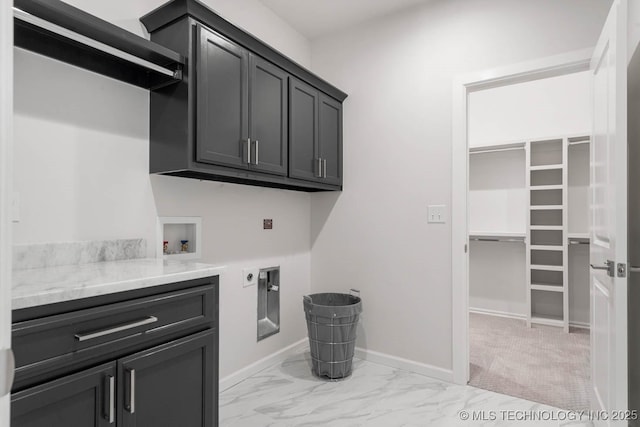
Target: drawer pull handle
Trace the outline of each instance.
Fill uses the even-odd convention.
[[[153,323],[158,321],[158,318],[154,316],[149,316],[142,320],[137,321],[125,324],[111,328],[89,333],[83,334],[75,334],[75,338],[81,342],[115,333],[126,330]]]

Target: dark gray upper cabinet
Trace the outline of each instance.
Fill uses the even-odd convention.
[[[290,85],[290,123],[291,133],[289,145],[290,149],[290,176],[297,178],[338,186],[342,185],[342,104],[309,85],[292,78]]]
[[[250,127],[251,149],[251,167],[257,170],[282,175],[287,175],[287,164],[288,152],[287,148],[288,134],[288,74],[272,64],[251,53],[250,58]]]
[[[342,190],[342,152],[342,103],[346,94],[308,71],[264,43],[225,20],[197,0],[173,0],[141,18],[154,42],[173,50],[187,58],[181,83],[153,90],[150,99],[150,172],[185,177],[307,191]],[[308,86],[313,101],[306,100],[300,89]]]
[[[245,142],[248,142],[248,102],[249,98],[248,77],[248,53],[240,47],[198,25],[197,34],[199,42],[196,61],[197,65],[197,106],[196,113],[197,129],[196,160],[200,162],[218,164],[244,168],[248,166],[249,151]]]
[[[342,104],[332,98],[321,93],[319,97],[319,153],[323,166],[322,175],[325,182],[335,185],[342,185]]]
[[[322,166],[318,146],[318,107],[319,95],[316,89],[296,79],[291,79],[290,84],[290,176],[302,179],[316,181],[321,180]]]

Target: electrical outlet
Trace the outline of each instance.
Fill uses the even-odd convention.
[[[242,279],[243,287],[247,287],[256,285],[258,280],[259,270],[256,266],[252,268],[246,268],[242,270]]]
[[[446,205],[428,205],[428,223],[446,223]]]

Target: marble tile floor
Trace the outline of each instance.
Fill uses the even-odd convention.
[[[455,385],[421,375],[359,359],[354,359],[354,372],[349,378],[334,382],[318,379],[311,374],[309,351],[302,351],[283,362],[259,373],[220,393],[220,426],[225,427],[306,427],[310,426],[341,427],[370,426],[374,427],[417,426],[455,427],[462,426],[592,426],[592,422],[579,420],[576,413],[570,413],[545,405],[468,386]],[[464,420],[463,411],[474,419]]]

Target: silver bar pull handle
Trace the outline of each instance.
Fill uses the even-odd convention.
[[[254,164],[257,165],[258,165],[259,161],[259,140],[255,140],[255,153]]]
[[[247,154],[247,164],[251,164],[251,140],[249,137],[247,140],[246,150]]]
[[[322,164],[323,166],[322,158],[319,157],[318,160],[318,177],[322,178]]]
[[[127,405],[126,403],[126,408],[131,414],[135,414],[135,369],[128,369],[129,379],[129,397]]]
[[[109,389],[108,391],[109,395],[108,412],[108,418],[109,424],[113,424],[115,420],[115,377],[110,375],[108,378]]]
[[[4,371],[5,374],[4,379],[0,383],[0,397],[10,394],[11,389],[13,384],[15,371],[15,359],[14,354],[11,348],[5,349],[0,349],[0,370]]]
[[[327,178],[327,160],[325,159],[323,159],[323,177],[326,178]]]
[[[129,323],[124,324],[110,328],[84,334],[75,334],[75,339],[81,342],[97,338],[119,332],[156,322],[158,321],[158,318],[154,316],[147,316],[146,318],[141,320]]]
[[[636,266],[629,266],[628,269],[629,272],[634,273],[640,272],[640,267]]]

